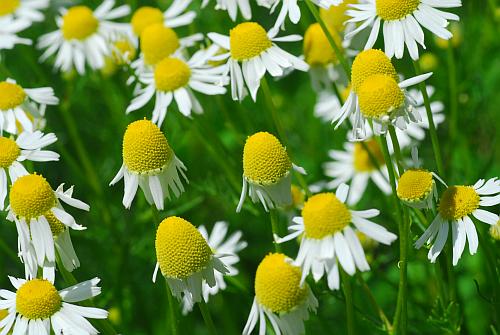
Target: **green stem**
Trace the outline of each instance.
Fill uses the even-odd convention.
[[[217,332],[208,308],[207,305],[203,299],[201,299],[201,300],[198,304],[206,326],[208,330],[211,335],[217,335]]]
[[[282,252],[281,245],[274,240],[274,236],[279,236],[279,222],[278,213],[276,209],[270,209],[270,216],[272,228],[273,238],[273,242],[275,249],[276,253],[280,253]]]
[[[396,159],[396,164],[398,168],[397,174],[400,176],[403,174],[404,170],[402,166],[402,158],[401,151],[397,136],[395,130],[394,126],[390,125],[388,129],[393,147]]]
[[[173,335],[177,335],[177,319],[175,309],[176,304],[167,281],[165,281],[166,287],[168,304],[167,309],[168,307],[167,320],[171,321],[169,322],[171,329],[171,334]]]
[[[419,85],[423,98],[429,125],[429,131],[431,136],[431,140],[434,154],[437,166],[438,172],[441,178],[444,178],[444,171],[442,159],[439,142],[435,125],[434,123],[432,111],[430,105],[430,101],[429,97],[427,93],[426,86],[424,82],[419,84]],[[415,61],[413,63],[416,75],[420,75],[421,73],[419,62]]]
[[[317,9],[311,1],[312,0],[305,0],[307,6],[314,17],[321,27],[326,36],[329,43],[333,49],[336,55],[338,60],[345,72],[347,78],[350,78],[350,66],[341,50],[337,45],[330,31],[324,22],[321,18]]]
[[[450,147],[453,148],[453,144],[455,140],[457,132],[458,108],[457,101],[457,88],[456,67],[454,54],[451,39],[448,42],[447,55],[448,71],[449,87],[450,119],[449,132],[450,142]],[[454,150],[449,151],[453,152]]]
[[[348,335],[356,335],[355,324],[354,303],[353,298],[351,278],[342,268],[341,273],[344,293],[346,304],[347,325]]]
[[[161,221],[160,222],[160,218],[158,210],[154,204],[152,206],[151,204],[151,209],[152,213],[153,221],[155,227],[158,227]]]
[[[448,294],[450,302],[457,302],[457,296],[456,281],[455,279],[453,266],[452,259],[453,242],[450,238],[448,243],[447,241],[448,246],[445,257],[446,257],[446,262],[448,281],[448,288],[449,292]]]
[[[360,284],[373,307],[378,314],[388,333],[392,333],[392,326],[390,322],[384,312],[378,304],[369,287],[361,275],[362,274],[357,274],[357,277]]]

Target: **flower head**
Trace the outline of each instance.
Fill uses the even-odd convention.
[[[433,174],[425,169],[409,169],[402,174],[398,181],[397,190],[397,197],[410,206],[418,208],[431,208],[433,199],[437,196],[437,191]]]

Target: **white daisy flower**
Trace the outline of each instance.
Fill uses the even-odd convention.
[[[384,228],[368,219],[378,216],[379,211],[375,209],[356,211],[349,209],[345,204],[350,188],[345,184],[341,184],[335,193],[320,193],[309,198],[302,209],[302,216],[293,218],[294,225],[289,226],[290,234],[282,238],[274,237],[279,244],[301,236],[299,251],[294,263],[302,268],[302,276],[301,281],[302,283],[310,272],[316,282],[326,274],[328,278],[328,285],[331,290],[339,288],[339,275],[338,262],[345,272],[352,276],[357,270],[366,271],[370,269],[360,242],[355,230],[350,226],[351,222],[356,229],[371,238],[383,244],[389,245],[398,237]]]
[[[148,120],[144,119],[129,124],[123,138],[123,165],[109,185],[113,185],[123,178],[124,180],[124,189],[123,204],[125,208],[129,209],[139,187],[143,190],[145,197],[149,204],[154,204],[158,210],[164,210],[164,198],[171,198],[170,191],[177,197],[184,192],[184,188],[181,178],[188,182],[185,172],[187,170],[183,163],[178,159],[161,130],[155,124]]]
[[[68,9],[64,8],[60,8],[60,16],[56,18],[58,30],[52,32],[41,36],[38,42],[37,47],[41,49],[46,49],[39,60],[44,61],[49,57],[57,53],[54,66],[63,72],[67,72],[75,68],[79,74],[85,74],[85,65],[88,64],[92,70],[97,70],[103,68],[105,64],[105,58],[111,54],[108,40],[113,38],[113,36],[127,34],[130,29],[127,24],[114,22],[110,21],[126,16],[130,13],[130,9],[128,5],[124,5],[113,9],[115,2],[114,0],[105,0],[93,11],[89,8],[85,6],[75,6]]]
[[[332,123],[336,123],[336,129],[349,117],[353,117],[353,140],[361,140],[367,137],[365,124],[367,119],[372,120],[375,134],[384,134],[387,130],[388,125],[392,124],[398,128],[405,130],[410,122],[421,122],[421,116],[414,108],[417,104],[405,89],[410,86],[415,85],[429,78],[433,73],[423,74],[400,82],[393,65],[388,57],[381,50],[369,49],[358,54],[353,62],[351,74],[351,92],[338,114],[333,118]]]
[[[382,151],[374,137],[363,141],[377,163],[375,167],[373,160],[368,152],[360,142],[353,143],[349,142],[344,142],[344,151],[336,150],[331,150],[327,153],[333,161],[327,162],[323,164],[324,174],[334,179],[325,184],[325,188],[329,190],[336,189],[341,184],[350,182],[350,191],[347,198],[347,205],[355,205],[362,197],[370,180],[372,180],[379,189],[386,195],[391,194],[391,187],[388,180],[388,173]]]
[[[469,251],[471,255],[476,253],[478,246],[478,238],[475,226],[472,220],[471,215],[480,221],[491,225],[495,225],[499,219],[498,215],[480,208],[494,206],[500,204],[500,181],[496,177],[488,180],[481,179],[472,186],[466,186],[462,185],[454,186],[449,186],[441,196],[438,207],[438,214],[424,233],[415,243],[417,250],[427,243],[431,245],[428,255],[430,261],[434,263],[442,250],[446,242],[450,224],[451,224],[453,243],[453,265],[457,264],[464,250],[467,239],[469,246]]]
[[[385,50],[388,57],[403,58],[405,44],[412,59],[417,60],[419,55],[417,42],[425,49],[423,27],[427,29],[440,38],[447,40],[452,37],[452,33],[446,29],[450,20],[459,21],[459,16],[441,10],[437,8],[452,8],[462,6],[461,0],[368,0],[363,3],[350,5],[353,9],[346,12],[352,18],[346,22],[353,23],[362,23],[357,28],[345,36],[348,40],[361,31],[372,25],[370,34],[364,49],[372,48],[378,37],[382,21]]]
[[[163,13],[160,9],[148,6],[144,6],[137,9],[133,14],[130,22],[133,32],[136,36],[140,36],[143,30],[148,26],[152,24],[161,23],[167,27],[174,28],[184,26],[191,24],[196,16],[195,11],[186,11],[187,7],[191,4],[192,0],[174,0],[167,10]]]
[[[228,270],[225,264],[221,260],[225,255],[219,255],[212,250],[207,242],[200,232],[189,222],[178,217],[173,216],[165,219],[159,224],[156,235],[155,248],[156,248],[157,262],[153,276],[154,283],[159,269],[166,280],[171,290],[173,295],[182,301],[183,295],[189,295],[194,303],[201,301],[203,292],[203,283],[206,282],[208,286],[213,287],[217,284],[215,275],[218,271],[221,275],[227,274]]]
[[[29,21],[21,19],[14,19],[11,17],[0,17],[0,50],[5,49],[13,49],[16,44],[31,45],[31,40],[26,38],[22,38],[16,35],[22,31],[29,27],[31,24]]]
[[[269,322],[275,334],[299,335],[305,333],[304,321],[308,319],[310,312],[316,312],[318,302],[307,283],[301,283],[301,269],[292,264],[293,260],[280,253],[269,254],[262,260],[257,269],[255,279],[255,296],[250,313],[242,334],[247,335],[251,334],[259,321],[259,335],[266,335],[267,323]]]
[[[10,282],[17,291],[1,290],[0,297],[0,308],[8,309],[8,314],[1,322],[2,334],[8,334],[10,330],[14,334],[36,335],[43,334],[71,334],[94,335],[99,333],[87,319],[106,319],[108,315],[107,311],[97,308],[80,306],[73,303],[84,301],[93,298],[101,293],[101,289],[98,285],[100,279],[96,278],[83,282],[59,291],[55,288],[53,280],[35,278],[30,280],[20,279],[9,276]]]
[[[79,263],[68,235],[59,238],[67,229],[82,230],[87,229],[76,223],[75,219],[62,207],[62,202],[73,207],[83,210],[88,211],[89,205],[73,197],[73,186],[64,192],[64,184],[62,184],[54,191],[45,178],[37,174],[30,174],[18,177],[11,187],[9,196],[10,206],[9,204],[7,219],[15,222],[19,238],[20,255],[24,262],[29,276],[36,278],[38,267],[52,267],[52,277],[55,258],[55,248],[59,251],[61,258],[71,258],[69,262],[64,263],[67,270],[72,271]],[[53,247],[56,241],[56,248]]]
[[[221,86],[227,84],[229,79],[225,73],[225,66],[212,67],[207,64],[208,59],[216,52],[215,48],[210,48],[215,52],[208,52],[201,50],[197,52],[187,61],[173,57],[167,57],[157,63],[153,72],[145,72],[140,75],[139,80],[145,86],[137,91],[134,98],[126,110],[126,114],[144,107],[155,95],[155,104],[152,115],[152,121],[161,127],[171,103],[174,99],[180,111],[185,117],[190,117],[192,111],[202,114],[203,110],[201,105],[194,95],[193,90],[208,95],[226,94],[226,88]]]
[[[0,135],[4,131],[16,135],[19,131],[17,121],[24,131],[31,132],[35,131],[35,126],[36,120],[43,117],[47,105],[58,105],[59,99],[55,97],[53,89],[49,87],[33,88],[24,88],[19,85],[12,79],[9,78],[5,81],[0,82]]]
[[[53,133],[45,134],[39,131],[32,133],[23,132],[15,139],[0,136],[0,210],[4,210],[4,203],[7,193],[8,177],[13,184],[18,177],[29,174],[21,162],[27,161],[35,161],[40,162],[55,161],[59,160],[59,154],[52,151],[42,150],[41,149],[56,142],[57,138]]]
[[[226,239],[226,235],[228,230],[228,223],[223,221],[216,222],[210,236],[208,233],[207,229],[202,225],[197,228],[207,242],[216,257],[220,258],[224,257],[224,264],[228,271],[225,275],[228,276],[236,276],[239,272],[235,266],[239,261],[238,252],[247,247],[247,242],[241,240],[242,234],[240,230],[232,234]],[[224,290],[227,286],[223,274],[219,272],[215,272],[215,285],[211,287],[205,282],[203,282],[202,289],[202,294],[204,302],[208,302],[210,295],[216,295],[220,290]],[[188,293],[183,296],[182,309],[184,315],[192,311],[194,304],[192,298]]]
[[[7,17],[10,18],[21,19],[29,22],[30,24],[34,22],[40,22],[44,20],[44,15],[42,10],[46,9],[49,5],[49,0],[3,0],[0,9],[0,20]]]
[[[264,7],[269,8],[272,15],[281,2],[281,8],[277,18],[274,26],[272,30],[276,32],[280,29],[280,26],[284,31],[284,23],[287,16],[293,24],[297,24],[299,22],[301,15],[300,9],[298,5],[298,0],[257,0],[257,4]],[[322,8],[327,9],[331,6],[336,6],[343,2],[340,0],[310,0],[314,3]]]
[[[285,69],[292,68],[302,71],[307,71],[310,67],[302,60],[279,48],[274,42],[290,42],[299,41],[303,38],[298,35],[292,35],[280,37],[276,37],[277,32],[266,32],[264,28],[257,23],[253,22],[247,22],[236,25],[230,32],[230,36],[226,36],[216,33],[209,33],[208,37],[228,52],[217,56],[218,61],[227,59],[227,70],[230,74],[232,99],[242,101],[246,94],[246,86],[250,92],[251,97],[255,102],[258,89],[260,86],[260,81],[267,72],[273,77],[278,77],[283,75]]]
[[[252,15],[249,0],[216,0],[216,4],[215,8],[218,9],[227,11],[230,17],[233,21],[237,21],[236,20],[238,9],[241,13],[242,17],[246,20],[250,20]],[[206,6],[211,0],[203,0],[202,4],[202,8]]]
[[[247,138],[243,152],[243,184],[240,199],[236,211],[239,213],[248,194],[254,203],[260,201],[266,211],[279,206],[286,206],[292,204],[291,186],[291,176],[292,168],[305,175],[304,169],[293,164],[290,159],[286,150],[275,136],[266,132],[259,132]]]

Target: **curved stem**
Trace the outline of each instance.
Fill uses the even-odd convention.
[[[202,298],[201,300],[198,304],[199,307],[204,320],[208,330],[211,335],[217,335],[217,332],[208,308],[204,300]]]
[[[392,326],[390,322],[382,309],[378,304],[369,287],[366,282],[361,275],[358,272],[357,277],[359,282],[370,302],[375,310],[378,314],[382,322],[385,326],[388,333],[392,333]]]
[[[274,236],[279,236],[279,230],[278,213],[276,209],[270,209],[270,216],[272,228],[273,238],[273,242],[275,249],[276,253],[280,253],[282,252],[281,245],[274,240]]]
[[[341,274],[342,278],[343,288],[346,304],[347,325],[348,335],[356,335],[355,324],[354,303],[352,289],[351,277],[341,268]]]

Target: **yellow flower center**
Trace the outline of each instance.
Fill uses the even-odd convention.
[[[259,132],[247,138],[244,148],[243,155],[243,166],[244,176],[254,182],[260,184],[273,184],[277,182],[288,174],[292,166],[291,162],[285,148],[284,148],[276,137],[266,132]]]
[[[384,20],[388,21],[395,20],[399,20],[404,18],[408,15],[414,12],[418,7],[420,3],[420,0],[376,0],[376,7],[377,15]]]
[[[131,24],[134,32],[137,36],[140,36],[143,30],[147,27],[153,24],[158,23],[163,23],[163,13],[159,9],[147,6],[143,6],[136,10],[133,15],[131,20]]]
[[[498,241],[500,241],[500,219],[496,224],[491,226],[489,230],[489,233],[492,238]]]
[[[380,50],[374,49],[370,49],[361,52],[357,55],[352,65],[351,76],[352,87],[356,94],[358,90],[363,82],[369,77],[375,74],[384,74],[394,78],[397,82],[398,78],[397,73],[390,59]]]
[[[41,175],[31,174],[18,178],[11,187],[10,196],[10,206],[14,213],[19,217],[24,218],[28,221],[32,218],[36,218],[46,213],[57,204],[56,196],[49,183]]]
[[[271,47],[272,43],[263,27],[257,23],[253,22],[247,22],[236,25],[237,26],[230,30],[230,50],[232,58],[241,61],[253,58],[259,55],[264,51]]]
[[[306,238],[320,239],[332,235],[346,227],[351,221],[351,214],[347,206],[343,203],[332,193],[320,193],[309,198],[306,202],[302,211],[302,216],[304,221],[305,233]]]
[[[201,234],[190,222],[178,217],[173,216],[167,218],[161,222],[157,230],[155,243],[157,258],[162,274],[166,277],[181,279],[185,279],[195,273],[200,271],[206,267],[212,256],[212,251],[206,241]]]
[[[9,314],[7,309],[0,309],[0,321],[2,321],[5,317],[9,316],[7,315]]]
[[[344,0],[342,3],[336,6],[332,6],[328,9],[320,8],[320,15],[324,22],[335,31],[340,33],[345,30],[344,22],[351,18],[345,14],[346,10],[349,9],[348,5],[358,3],[358,0]]]
[[[267,255],[261,262],[257,268],[255,280],[255,290],[257,301],[271,311],[275,313],[285,313],[290,311],[304,302],[307,294],[307,287],[300,287],[301,271],[299,267],[294,266],[287,262],[284,254],[275,253]]]
[[[98,30],[99,22],[94,15],[91,9],[85,6],[76,6],[69,9],[63,18],[62,30],[64,38],[67,40],[75,39],[79,40],[83,40],[95,33]]]
[[[59,236],[62,232],[64,232],[66,226],[59,220],[58,220],[52,212],[53,211],[49,211],[44,214],[44,215],[48,222],[53,236],[55,237]]]
[[[20,0],[1,0],[0,3],[0,16],[2,16],[14,13],[17,8],[18,8],[20,4]]]
[[[146,64],[154,65],[163,59],[169,56],[173,53],[181,46],[177,34],[170,28],[166,27],[161,23],[156,23],[148,26],[143,30],[140,36],[140,40],[141,50],[144,56]]]
[[[178,89],[187,85],[191,76],[191,71],[188,65],[183,61],[177,58],[170,58],[170,57],[162,60],[157,64],[154,72],[155,84],[158,90],[166,92],[170,91],[174,91]]]
[[[438,208],[442,217],[447,220],[457,220],[474,212],[479,206],[480,198],[479,196],[472,186],[452,186],[448,187],[441,197]]]
[[[376,74],[369,77],[363,82],[358,91],[359,105],[363,115],[368,118],[381,118],[390,114],[394,110],[400,108],[404,103],[404,93],[397,83],[392,77],[382,74]]]
[[[405,171],[398,181],[397,194],[400,199],[407,201],[419,201],[425,199],[432,191],[434,183],[432,173],[426,170],[420,169],[411,169],[406,171]]]
[[[375,139],[370,139],[364,142],[369,152],[364,148],[363,144],[358,142],[354,143],[354,147],[353,156],[354,167],[357,172],[368,172],[378,170],[381,165],[386,164],[380,147]],[[377,163],[376,167],[370,156],[370,152]]]
[[[20,153],[20,149],[16,142],[9,138],[4,137],[0,137],[0,168],[6,168],[10,167],[15,160],[19,157]]]
[[[303,205],[305,200],[305,194],[303,190],[297,186],[295,185],[291,185],[292,203],[293,206],[295,207],[299,207]]]
[[[24,317],[30,320],[45,319],[49,318],[60,310],[62,305],[62,299],[54,285],[47,280],[41,279],[34,279],[26,282],[17,290],[16,297],[16,308],[18,313]]]
[[[0,110],[8,110],[16,107],[22,104],[26,98],[26,94],[22,88],[22,87],[16,84],[8,82],[2,81],[4,82],[0,82]]]
[[[304,35],[304,53],[306,62],[311,65],[321,66],[325,66],[329,64],[336,63],[338,62],[336,55],[330,45],[326,36],[319,23],[311,24]],[[337,44],[337,45],[341,45],[340,37],[334,31],[330,32]]]
[[[122,65],[129,61],[133,60],[136,55],[136,50],[130,41],[126,39],[122,39],[114,42],[114,47],[112,51],[112,55],[114,62],[118,65]]]
[[[130,171],[137,173],[149,173],[157,171],[161,169],[169,163],[173,156],[173,152],[168,143],[166,138],[159,128],[155,124],[148,120],[138,120],[128,125],[123,138],[123,159],[124,163]]]

